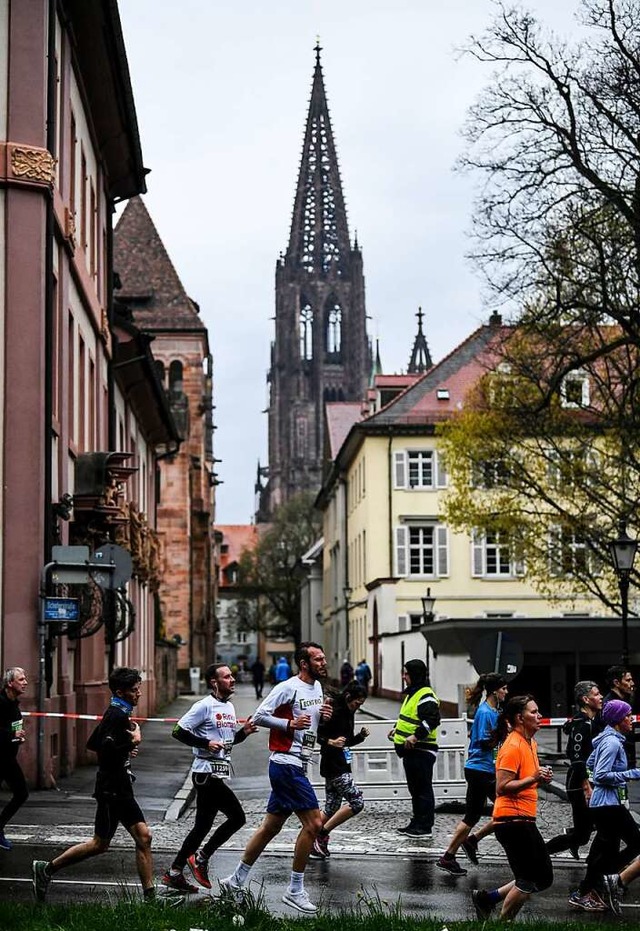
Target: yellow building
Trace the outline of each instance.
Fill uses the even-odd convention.
[[[527,583],[525,572],[500,536],[453,533],[442,519],[442,502],[450,484],[435,428],[461,407],[470,388],[485,371],[490,347],[509,331],[496,316],[390,402],[364,417],[355,405],[327,405],[327,465],[318,503],[324,514],[322,631],[333,677],[345,655],[354,665],[365,656],[374,674],[372,688],[379,695],[400,695],[402,663],[413,658],[425,659],[430,667],[432,685],[449,712],[463,703],[463,688],[477,679],[476,666],[487,672],[494,668],[496,652],[518,672],[517,691],[534,691],[545,713],[566,713],[576,678],[601,678],[605,667],[618,661],[617,642],[610,643],[611,618],[602,618],[602,603],[563,596],[547,600]],[[422,599],[428,592],[435,600],[432,616],[425,615]]]

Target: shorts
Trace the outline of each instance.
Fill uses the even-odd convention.
[[[331,779],[327,779],[325,789],[326,793],[325,806],[324,810],[328,820],[340,807],[343,797],[349,805],[354,815],[360,814],[364,807],[364,799],[362,790],[355,784],[351,772],[336,776]]]
[[[273,814],[290,814],[298,811],[319,809],[318,799],[312,786],[302,768],[289,764],[282,764],[269,762],[269,777],[272,789],[267,806],[267,812]]]
[[[551,860],[544,841],[534,821],[513,821],[503,822],[497,821],[495,829],[496,838],[503,847],[515,879],[515,886],[519,891],[529,894],[541,891],[549,887],[553,881],[553,870]]]
[[[113,837],[120,822],[127,829],[138,823],[144,823],[146,819],[139,805],[133,796],[128,796],[120,798],[115,796],[96,795],[97,808],[94,831],[96,836],[103,840],[110,841]]]
[[[462,820],[468,827],[474,827],[483,815],[487,801],[495,802],[496,778],[494,773],[468,768],[464,768],[464,773],[467,786],[465,805],[465,812]]]

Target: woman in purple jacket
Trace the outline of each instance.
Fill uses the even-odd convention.
[[[593,788],[589,804],[596,832],[587,860],[587,871],[584,882],[586,888],[601,891],[615,912],[604,876],[618,870],[640,854],[640,831],[633,818],[629,809],[627,786],[628,780],[640,780],[640,769],[629,768],[624,747],[626,737],[633,731],[633,715],[630,705],[620,700],[612,700],[605,705],[602,712],[602,720],[605,726],[604,731],[593,739],[593,750],[587,761],[587,768]],[[620,852],[621,841],[626,845]]]

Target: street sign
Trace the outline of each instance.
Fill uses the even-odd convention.
[[[82,564],[89,561],[89,546],[66,546],[58,545],[52,547],[52,561],[56,563],[51,569],[51,581],[55,584],[87,584],[89,580],[88,570],[83,568]]]
[[[110,543],[103,546],[95,552],[91,558],[91,575],[94,581],[103,589],[116,590],[130,580],[133,567],[131,553],[119,545]],[[104,565],[104,569],[99,568]]]
[[[55,622],[76,622],[80,620],[79,599],[62,597],[52,597],[48,596],[44,598],[43,617],[44,621]]]

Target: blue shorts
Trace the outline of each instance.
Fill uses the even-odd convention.
[[[269,762],[269,777],[272,789],[267,806],[267,812],[281,815],[299,811],[319,809],[318,799],[312,786],[302,768],[292,765]]]

